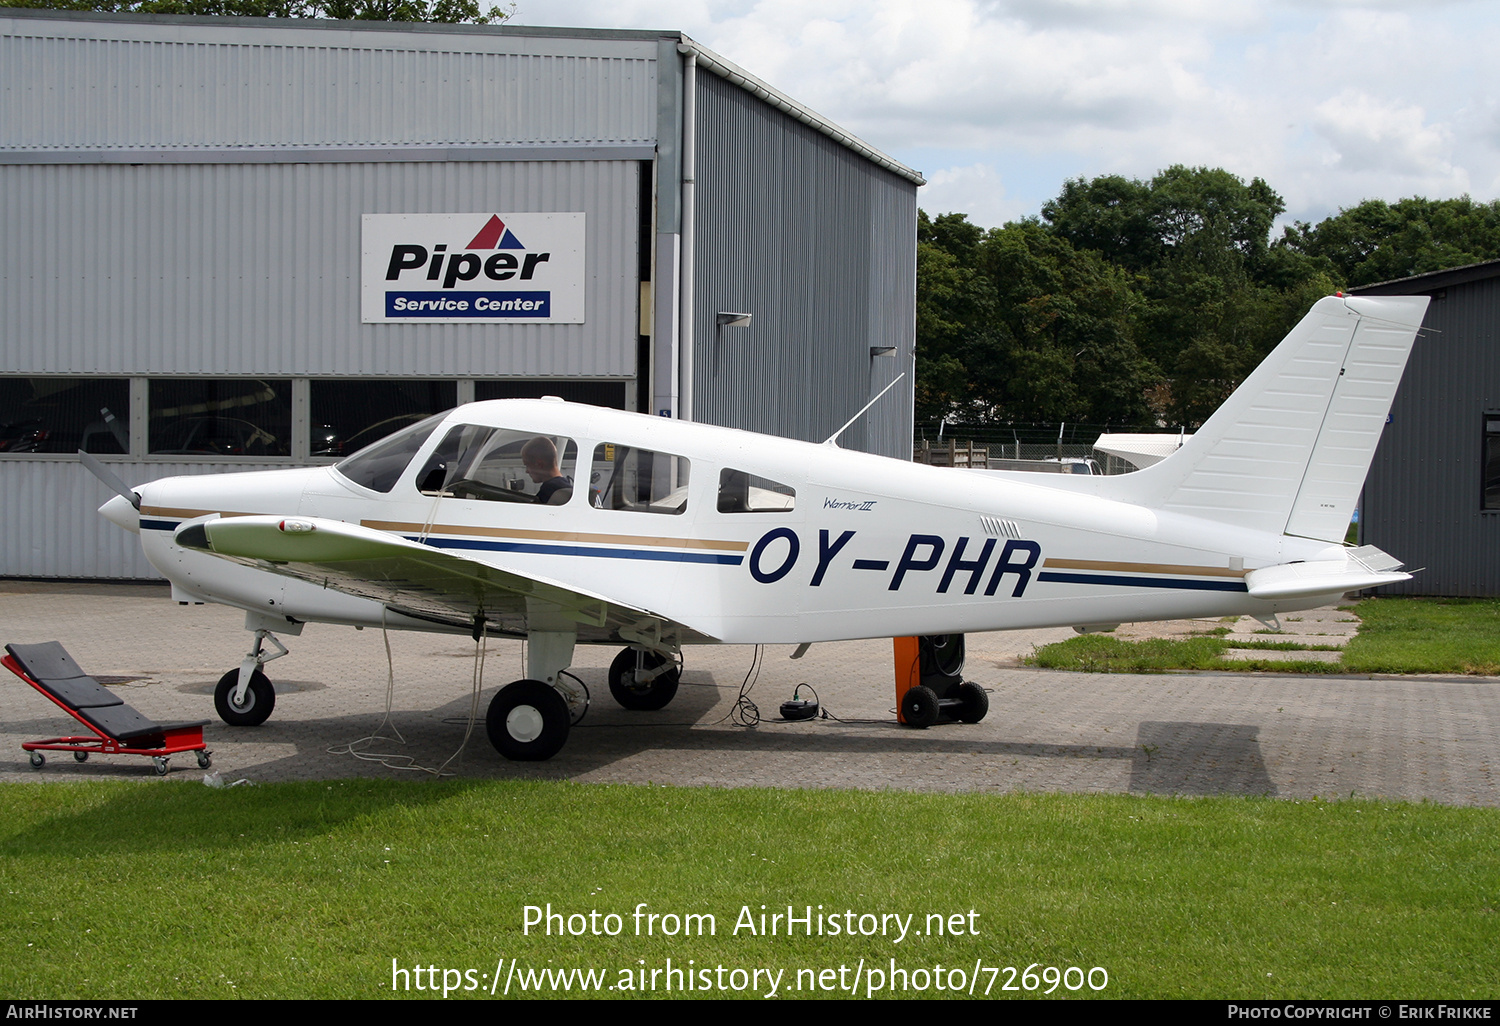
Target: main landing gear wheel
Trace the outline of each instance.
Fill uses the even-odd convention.
[[[957,688],[957,696],[961,702],[959,718],[963,723],[976,723],[981,721],[988,712],[989,704],[987,692],[977,684],[965,681]]]
[[[508,759],[519,761],[541,761],[552,757],[563,747],[570,729],[570,714],[566,701],[554,688],[538,680],[521,680],[508,685],[495,695],[488,708],[486,724],[489,739],[498,752]]]
[[[233,726],[255,726],[264,722],[272,713],[275,703],[275,694],[273,686],[266,676],[258,670],[253,673],[242,701],[236,705],[233,700],[233,694],[238,684],[239,670],[235,669],[225,674],[219,681],[215,689],[215,708],[220,718],[227,724]]]
[[[940,710],[939,701],[935,692],[927,686],[920,685],[908,689],[902,699],[901,706],[902,717],[907,725],[916,728],[925,728],[937,722]]]
[[[614,658],[609,670],[609,686],[613,697],[625,709],[640,711],[659,710],[667,705],[675,695],[679,685],[680,673],[675,666],[642,684],[635,681],[638,652],[635,648],[625,648]],[[653,651],[645,651],[641,663],[642,668],[650,672],[668,664],[667,657]]]

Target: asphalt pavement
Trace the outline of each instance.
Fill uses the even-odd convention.
[[[346,750],[381,724],[387,705],[388,660],[381,631],[312,624],[298,638],[283,638],[292,653],[265,666],[277,692],[275,713],[259,727],[233,728],[219,722],[213,711],[213,686],[249,649],[242,613],[216,606],[178,606],[165,586],[0,581],[0,644],[60,641],[85,668],[154,720],[211,719],[204,733],[223,782],[418,777],[441,765],[462,777],[726,786],[821,787],[980,792],[1020,791],[1399,798],[1457,805],[1500,806],[1494,763],[1500,734],[1500,679],[1219,673],[1146,675],[1065,673],[1020,667],[1016,658],[1034,645],[1071,636],[1070,629],[970,635],[965,676],[990,690],[990,713],[982,722],[911,729],[897,725],[890,640],[816,644],[798,661],[785,646],[741,646],[689,648],[678,697],[660,712],[626,712],[608,696],[607,670],[614,648],[579,647],[573,672],[590,689],[591,705],[559,755],[544,763],[507,763],[485,740],[484,707],[498,688],[525,675],[521,643],[490,640],[484,652],[477,721],[465,742],[475,692],[476,646],[466,637],[391,632],[390,722],[361,759]],[[59,753],[36,771],[19,743],[76,731],[77,724],[19,679],[0,672],[0,781],[122,779],[201,783],[205,773],[181,754],[163,779],[140,757],[94,757],[82,765]],[[776,710],[801,682],[811,685],[831,719],[781,722]],[[738,699],[745,683],[757,712]]]

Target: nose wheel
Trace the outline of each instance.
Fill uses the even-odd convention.
[[[275,703],[275,691],[269,679],[258,670],[252,673],[249,683],[242,698],[236,700],[235,695],[239,681],[240,669],[228,671],[220,680],[215,689],[215,708],[220,718],[227,724],[233,726],[255,726],[264,722],[272,713]]]

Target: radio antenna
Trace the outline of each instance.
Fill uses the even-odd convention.
[[[853,424],[896,384],[906,376],[904,372],[899,375],[883,389],[842,426],[821,444],[837,448],[836,439]]]

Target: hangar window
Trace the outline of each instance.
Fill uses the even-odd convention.
[[[1483,510],[1500,510],[1500,411],[1493,411],[1485,414],[1485,430],[1483,454]]]
[[[424,494],[476,500],[562,505],[572,497],[577,444],[566,438],[471,425],[458,425],[449,430],[417,475],[417,486]]]
[[[686,510],[689,463],[687,458],[605,442],[595,449],[590,481],[591,500],[595,506],[602,508],[664,514],[681,514]]]
[[[717,504],[718,511],[722,513],[737,513],[784,512],[794,509],[795,492],[793,487],[742,471],[726,468],[721,471]]]
[[[122,378],[39,377],[0,377],[0,454],[31,453],[73,453],[80,449],[96,454],[124,454],[129,452],[129,379]]]
[[[149,382],[149,407],[148,452],[159,455],[282,457],[291,456],[291,382],[287,379],[192,379],[156,379]]]
[[[313,380],[308,383],[311,427],[310,455],[314,457],[338,457],[350,455],[392,433],[457,405],[457,383],[452,380]]]

